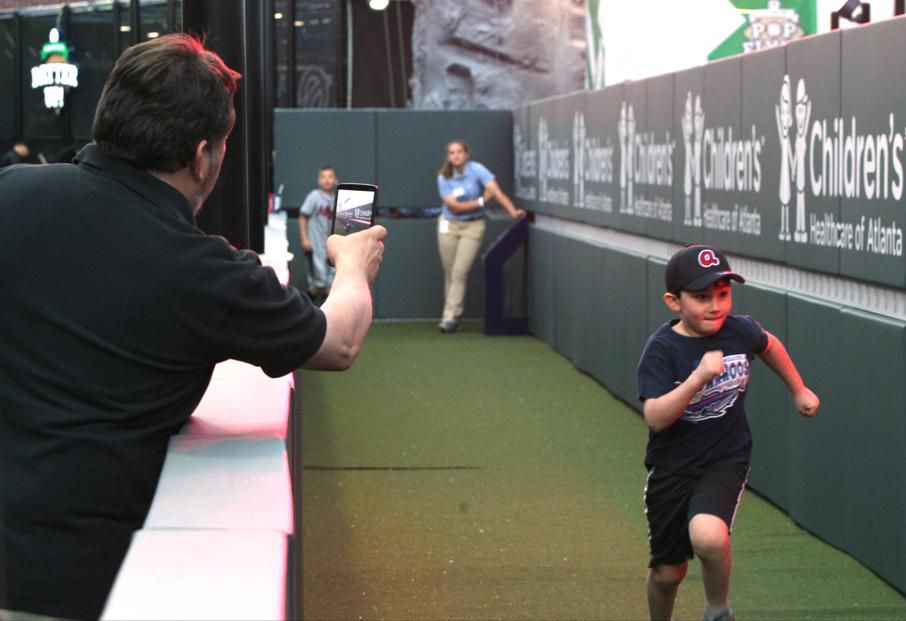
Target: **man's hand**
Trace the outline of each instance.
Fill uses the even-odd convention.
[[[339,272],[348,270],[354,273],[358,271],[363,273],[370,285],[377,276],[382,258],[384,247],[383,240],[387,234],[386,228],[380,225],[375,225],[365,230],[345,236],[331,235],[327,241],[327,253]]]

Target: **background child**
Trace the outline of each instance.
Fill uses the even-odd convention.
[[[651,620],[670,620],[678,587],[687,572],[688,558],[700,557],[706,602],[704,617],[706,621],[735,619],[728,603],[729,582],[732,563],[729,536],[747,479],[751,452],[751,434],[743,408],[751,361],[758,355],[787,384],[800,414],[813,417],[820,404],[818,397],[806,387],[782,343],[749,316],[732,315],[731,280],[745,281],[732,270],[723,252],[708,245],[692,245],[681,249],[672,256],[666,268],[664,302],[677,317],[661,327],[650,337],[639,361],[637,380],[644,418],[650,430],[645,460],[648,473],[645,490],[650,552],[647,592]]]
[[[317,188],[308,193],[300,209],[299,220],[301,243],[304,251],[310,258],[308,292],[314,302],[320,305],[328,295],[336,269],[327,263],[326,241],[331,232],[334,193],[337,183],[337,174],[333,167],[325,166],[319,169]]]

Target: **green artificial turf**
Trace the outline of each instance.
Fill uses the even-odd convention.
[[[307,620],[647,619],[644,585],[648,546],[642,504],[643,456],[647,432],[640,415],[534,337],[484,337],[476,323],[453,335],[440,335],[433,324],[377,324],[352,371],[334,374],[303,372],[297,376],[302,400],[303,614]],[[738,514],[733,537],[735,563],[730,598],[738,619],[906,619],[906,599],[854,560],[798,528],[785,514],[749,491]],[[694,561],[679,594],[675,615],[680,619],[700,619],[704,599],[698,566]]]

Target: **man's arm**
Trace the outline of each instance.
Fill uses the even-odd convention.
[[[792,394],[797,410],[804,416],[814,416],[820,404],[820,400],[810,389],[806,387],[796,367],[782,342],[771,333],[767,331],[768,339],[768,344],[766,348],[759,356],[784,382]]]
[[[681,418],[686,408],[701,388],[714,378],[722,373],[724,368],[722,351],[709,351],[703,357],[699,365],[686,380],[667,393],[656,398],[645,399],[643,406],[643,416],[647,425],[652,432],[663,432]]]
[[[372,321],[372,297],[370,287],[377,275],[383,254],[383,240],[388,231],[382,226],[377,225],[366,230],[346,236],[332,235],[327,242],[327,253],[336,266],[336,273],[330,293],[321,308],[326,318],[327,327],[324,340],[315,355],[303,367],[313,370],[344,370],[349,369],[360,351]]]

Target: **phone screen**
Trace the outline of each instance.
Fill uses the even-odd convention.
[[[368,184],[354,184],[340,183],[337,188],[334,208],[332,234],[345,235],[366,229],[373,225],[376,208],[376,202],[377,186]]]

